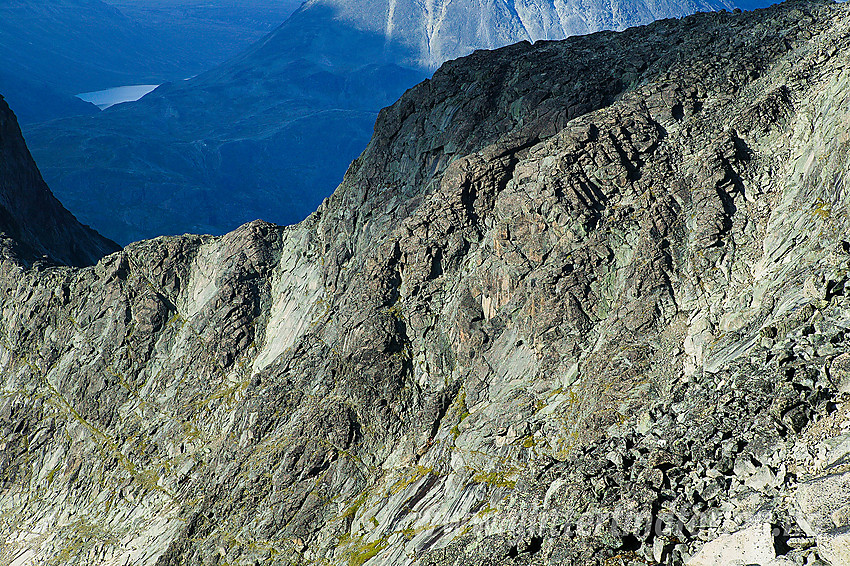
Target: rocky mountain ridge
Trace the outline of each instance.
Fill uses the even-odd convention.
[[[78,117],[29,128],[26,138],[46,179],[61,200],[85,222],[122,244],[163,234],[202,233],[220,234],[259,217],[282,224],[294,224],[309,215],[338,185],[346,169],[369,142],[378,110],[394,102],[404,91],[430,75],[438,64],[476,49],[498,47],[527,39],[560,39],[567,33],[584,33],[608,27],[647,23],[653,19],[726,6],[724,2],[704,1],[554,2],[435,2],[359,0],[352,2],[316,0],[306,3],[272,33],[233,59],[192,79],[163,86],[141,101],[91,117]]]
[[[798,0],[755,14],[708,13],[628,31],[507,47],[449,63],[379,116],[373,140],[337,190],[301,225],[283,228],[255,221],[223,237],[187,236],[136,243],[86,269],[27,269],[6,258],[0,264],[0,365],[4,381],[0,395],[0,564],[302,564],[459,566],[465,564],[720,565],[735,560],[766,566],[847,564],[850,520],[846,513],[850,479],[850,322],[845,288],[850,261],[845,173],[849,165],[850,11],[847,5]]]

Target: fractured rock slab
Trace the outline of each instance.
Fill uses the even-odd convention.
[[[714,540],[707,543],[687,562],[687,566],[744,566],[752,564],[764,564],[776,558],[772,528],[769,523],[762,523],[737,532],[721,536]]]

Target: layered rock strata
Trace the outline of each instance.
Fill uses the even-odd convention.
[[[766,565],[846,564],[850,519],[846,512],[850,478],[850,307],[845,289],[850,263],[846,187],[850,148],[850,8],[825,2],[791,2],[757,14],[705,14],[617,33],[513,46],[451,62],[380,115],[372,142],[333,196],[303,223],[286,229],[257,221],[219,239],[194,235],[136,243],[86,269],[29,269],[8,259],[0,263],[2,393],[0,397],[0,564],[302,564],[459,566],[465,564],[716,565],[733,558]]]

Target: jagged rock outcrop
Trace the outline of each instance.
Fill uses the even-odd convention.
[[[0,263],[2,394],[0,398],[0,563],[155,564],[302,564],[458,566],[468,564],[717,564],[731,544],[743,549],[741,557],[771,565],[846,564],[850,405],[848,399],[847,197],[850,12],[847,5],[803,1],[752,14],[709,13],[634,30],[510,47],[452,62],[380,114],[372,142],[334,195],[303,223],[286,229],[257,221],[223,237],[161,238],[132,245],[87,269],[26,269],[8,260]]]
[[[4,100],[0,96],[0,251],[4,255],[10,255],[28,264],[42,258],[68,265],[81,266],[92,265],[104,256],[117,250],[118,246],[89,228],[80,224],[54,197],[44,182],[26,146],[16,119]]]

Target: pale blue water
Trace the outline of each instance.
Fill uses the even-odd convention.
[[[119,103],[135,101],[157,88],[160,85],[128,85],[99,91],[77,94],[76,96],[83,100],[94,104],[102,110]]]

